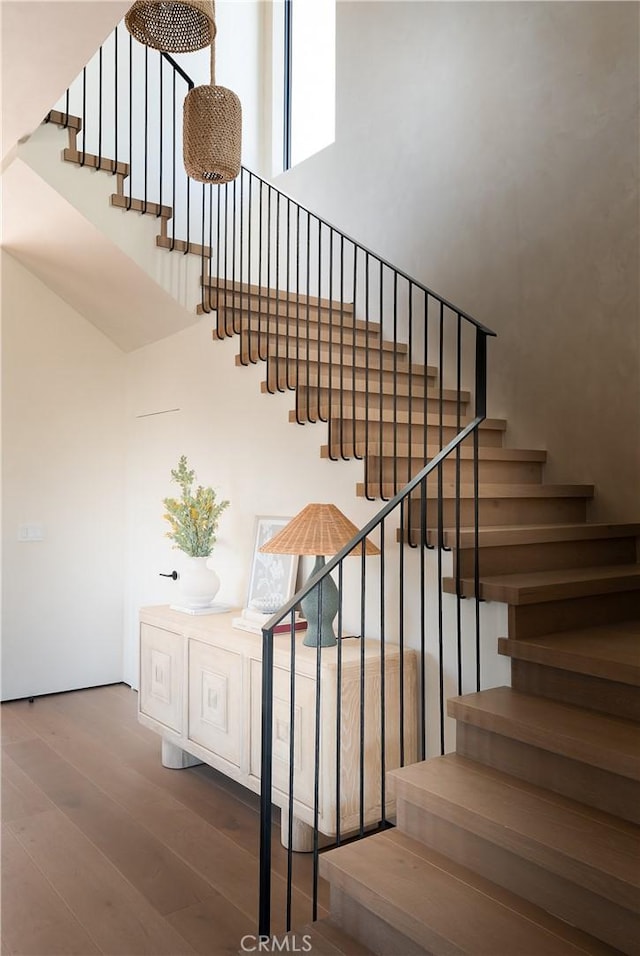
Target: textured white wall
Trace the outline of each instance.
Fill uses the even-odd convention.
[[[337,22],[337,142],[277,180],[288,192],[497,331],[499,337],[489,345],[490,414],[509,418],[508,444],[549,449],[549,480],[595,482],[597,489],[593,518],[631,519],[640,515],[640,322],[638,296],[639,5],[635,3],[484,3],[339,2]]]
[[[8,699],[122,680],[124,480],[123,369],[120,350],[7,254],[2,255],[3,606],[2,611],[2,698]],[[40,522],[44,529],[44,540],[25,544],[17,540],[20,525]]]

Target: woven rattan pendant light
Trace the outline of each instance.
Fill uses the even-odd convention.
[[[125,23],[130,33],[141,43],[158,50],[169,53],[191,52],[204,48],[213,42],[216,31],[213,0],[137,0],[125,15]]]
[[[240,100],[233,91],[215,84],[215,41],[211,45],[211,84],[195,87],[188,93],[184,103],[183,146],[185,168],[189,177],[203,183],[224,183],[235,179],[240,172],[241,160],[241,139],[242,117]]]

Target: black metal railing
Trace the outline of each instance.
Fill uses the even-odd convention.
[[[327,423],[327,456],[334,460],[356,458],[364,461],[363,497],[387,501],[380,512],[273,617],[263,631],[259,933],[266,935],[318,916],[323,904],[319,867],[321,850],[390,825],[394,811],[386,785],[386,771],[446,750],[454,738],[444,709],[447,695],[481,687],[480,601],[461,599],[461,538],[473,565],[474,593],[479,594],[480,434],[486,415],[487,338],[495,334],[464,311],[245,167],[230,185],[198,184],[187,179],[182,163],[182,100],[194,82],[173,58],[140,46],[119,26],[56,107],[56,121],[80,117],[79,164],[96,155],[98,166],[120,174],[121,206],[156,215],[162,222],[158,246],[199,257],[202,287],[199,311],[215,313],[215,336],[239,336],[241,365],[266,362],[266,391],[294,391],[297,423]],[[293,627],[295,607],[316,588],[321,620],[324,582],[336,571],[339,594],[336,647],[305,648]],[[274,802],[282,811],[281,835],[288,849],[275,876],[272,864],[278,827],[271,818]],[[368,535],[378,540],[380,558],[366,558],[361,544]],[[293,847],[300,832],[307,834],[312,866]],[[278,708],[278,762],[274,776],[274,699]],[[290,633],[274,635],[275,626],[290,620]],[[453,559],[451,586],[444,583]]]

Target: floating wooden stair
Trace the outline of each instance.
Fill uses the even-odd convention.
[[[378,953],[481,954],[610,953],[637,954],[640,929],[640,736],[637,689],[640,682],[640,619],[610,625],[548,634],[543,637],[500,641],[500,651],[512,657],[514,688],[502,687],[449,700],[449,714],[457,719],[457,752],[388,773],[388,782],[396,797],[397,829],[329,852],[321,858],[321,872],[332,886],[331,919]],[[600,526],[604,541],[609,532]]]

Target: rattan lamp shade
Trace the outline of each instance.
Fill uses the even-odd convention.
[[[276,535],[259,549],[261,552],[306,555],[334,555],[358,534],[359,530],[334,504],[309,504]],[[365,538],[365,555],[376,555],[380,553],[379,548],[372,542]],[[362,555],[362,546],[358,545],[349,556]]]
[[[240,100],[234,92],[222,86],[202,85],[191,90],[185,100],[183,138],[184,164],[188,176],[200,182],[209,183],[223,183],[231,181],[239,175],[241,164],[242,114]]]
[[[125,23],[130,33],[141,43],[158,50],[169,53],[191,52],[204,48],[213,42],[216,32],[213,4],[212,0],[137,0],[125,15]]]

